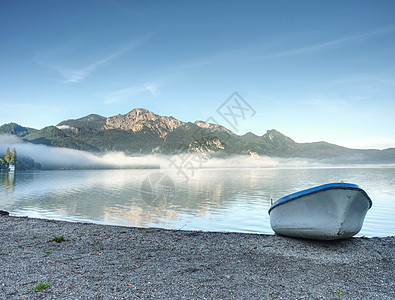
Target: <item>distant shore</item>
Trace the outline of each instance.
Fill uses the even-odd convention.
[[[108,299],[142,298],[147,299],[192,299],[196,298],[243,299],[395,299],[395,236],[382,238],[355,238],[339,241],[325,242],[294,239],[271,235],[166,230],[149,228],[138,228],[59,221],[8,216],[4,212],[0,217],[0,299],[85,299],[89,298]],[[40,282],[47,282],[50,286],[41,290],[33,290]],[[49,241],[55,237],[65,237],[63,242]]]

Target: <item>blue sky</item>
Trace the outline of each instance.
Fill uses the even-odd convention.
[[[255,112],[240,119],[236,128],[239,135],[250,131],[260,135],[273,128],[299,142],[325,141],[355,148],[386,148],[395,146],[395,1],[170,1],[55,1],[51,0],[21,1],[0,0],[0,124],[11,122],[36,128],[57,124],[65,119],[78,118],[93,113],[108,117],[140,107],[161,115],[171,115],[183,121],[205,120],[211,117],[232,130],[217,110],[235,90]]]

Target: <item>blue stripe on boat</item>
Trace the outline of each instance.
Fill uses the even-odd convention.
[[[306,195],[330,189],[353,189],[360,190],[366,196],[369,201],[369,209],[372,205],[372,202],[370,198],[365,191],[355,184],[345,183],[328,183],[330,184],[326,184],[311,188],[294,193],[288,195],[281,198],[275,202],[274,203],[270,208],[268,212],[270,214],[271,210],[276,207],[289,201],[291,201]]]

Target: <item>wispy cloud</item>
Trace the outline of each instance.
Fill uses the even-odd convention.
[[[333,87],[347,87],[350,89],[357,89],[366,92],[375,93],[385,90],[383,89],[391,88],[392,91],[395,86],[395,76],[392,74],[383,74],[375,73],[371,74],[367,73],[355,73],[353,74],[348,74],[327,83],[328,86]]]
[[[275,58],[279,57],[297,55],[314,53],[332,47],[337,46],[348,43],[353,41],[358,40],[369,38],[390,32],[395,31],[395,25],[392,26],[373,31],[361,34],[349,36],[342,38],[321,43],[304,47],[281,51],[265,55],[260,56],[257,58]]]
[[[48,59],[48,55],[44,52],[38,52],[35,54],[34,61],[39,65],[46,68],[51,69],[59,73],[63,78],[63,82],[68,83],[75,83],[85,79],[93,72],[104,65],[114,60],[133,49],[139,47],[150,39],[155,34],[150,33],[136,39],[130,42],[125,46],[103,57],[101,57],[90,63],[77,68],[73,68],[69,67],[67,63],[61,62],[62,57],[58,58],[58,61],[52,62]]]
[[[342,98],[331,96],[333,97],[328,98],[321,95],[313,95],[308,99],[306,99],[301,102],[305,104],[315,107],[318,111],[333,114],[335,114],[343,112],[347,112],[352,106],[352,105],[349,99]]]
[[[159,88],[162,84],[162,83],[158,81],[159,82],[147,82],[119,90],[113,92],[106,98],[105,103],[108,104],[119,102],[120,102],[135,95],[145,92],[149,92],[155,99],[157,97],[159,92]]]
[[[134,48],[129,46],[96,61],[84,67],[77,69],[70,69],[60,66],[55,69],[62,75],[62,77],[65,79],[64,82],[77,82],[82,80],[89,76],[91,73],[104,64],[113,60],[125,53]]]
[[[158,95],[158,91],[159,85],[155,83],[145,83],[144,85],[145,89],[149,91],[155,99]]]
[[[395,89],[395,74],[387,73],[371,72],[373,73],[352,73],[338,76],[333,80],[326,82],[322,82],[319,86],[320,90],[331,94],[335,93],[351,101],[356,101],[360,106],[363,100],[364,105],[371,103],[380,103],[380,106],[386,103],[392,103]]]

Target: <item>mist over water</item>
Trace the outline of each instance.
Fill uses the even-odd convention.
[[[206,159],[201,155],[197,153],[189,153],[172,156],[168,156],[156,154],[140,156],[128,156],[123,152],[109,152],[102,154],[97,154],[85,151],[58,147],[54,147],[38,144],[28,143],[13,135],[0,134],[0,153],[4,153],[8,146],[11,150],[15,147],[18,155],[32,158],[36,163],[40,163],[43,169],[57,169],[62,168],[66,169],[103,168],[138,168],[143,167],[178,168],[182,168],[184,162],[186,170],[192,168],[196,169],[205,168],[229,168],[236,167],[240,168],[261,167],[316,167],[325,165],[322,162],[305,159],[288,159],[278,158],[243,156],[234,156],[222,159],[216,158]],[[189,164],[185,161],[189,159]]]
[[[99,155],[90,152],[66,148],[56,147],[52,147],[44,145],[29,143],[23,141],[16,136],[2,134],[4,135],[0,135],[0,153],[4,152],[8,146],[11,149],[15,147],[18,155],[32,158],[36,163],[40,163],[43,169],[64,168],[117,168],[138,167],[145,164],[154,166],[157,162],[154,156],[145,158],[137,157],[128,157],[122,152],[111,152]]]
[[[208,153],[185,153],[171,156],[158,154],[129,156],[122,152],[117,152],[95,153],[67,148],[55,147],[25,142],[21,139],[13,135],[4,134],[0,134],[0,154],[5,153],[8,146],[11,150],[15,148],[19,156],[32,158],[35,162],[41,164],[42,169],[90,169],[113,168],[117,169],[128,168],[150,168],[173,169],[195,170],[203,168],[290,168],[313,167],[321,167],[340,166],[334,159],[320,160],[315,160],[303,158],[281,158],[262,156],[238,155],[225,158],[213,158],[207,159]]]

